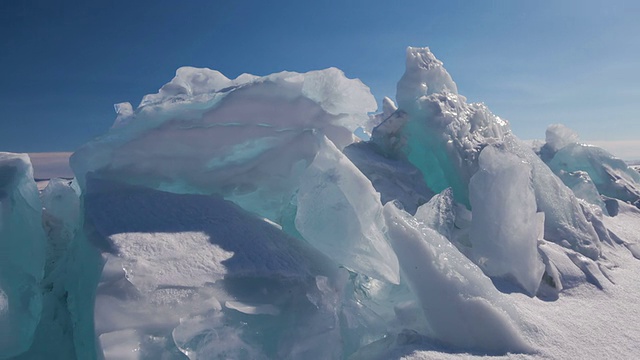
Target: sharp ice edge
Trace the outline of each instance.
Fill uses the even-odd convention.
[[[303,358],[384,358],[393,348],[411,343],[434,344],[442,351],[462,350],[485,354],[535,351],[523,335],[532,327],[521,320],[505,292],[519,292],[549,300],[557,299],[561,291],[589,282],[605,290],[612,282],[608,260],[601,257],[603,249],[623,246],[638,257],[638,236],[620,224],[640,218],[638,195],[640,176],[606,151],[579,143],[576,133],[560,125],[549,126],[546,143],[536,153],[513,136],[508,122],[491,113],[483,104],[468,103],[438,59],[426,48],[407,48],[407,69],[397,86],[397,105],[385,97],[382,114],[368,115],[376,106],[367,86],[334,68],[302,74],[285,72],[262,77],[244,74],[233,80],[214,70],[183,67],[157,94],[147,95],[135,110],[128,102],[115,105],[117,118],[109,133],[84,145],[71,158],[77,181],[52,180],[42,194],[40,207],[28,156],[0,153],[0,245],[8,260],[0,262],[0,331],[14,338],[0,336],[0,358],[31,359],[57,354],[66,359]],[[368,142],[354,143],[353,131],[359,128],[372,135]],[[28,300],[28,306],[16,306],[16,296]]]

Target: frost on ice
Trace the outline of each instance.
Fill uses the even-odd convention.
[[[145,96],[137,108],[126,102],[115,106],[117,117],[108,133],[83,145],[71,158],[76,180],[52,179],[39,198],[26,155],[1,154],[0,164],[0,358],[28,359],[57,354],[66,359],[360,359],[383,358],[397,347],[413,343],[441,347],[443,351],[469,351],[481,354],[526,353],[536,351],[525,335],[534,326],[523,321],[505,291],[550,300],[558,299],[562,291],[588,282],[604,290],[611,284],[602,252],[622,246],[640,259],[637,236],[620,224],[638,215],[640,176],[606,151],[579,143],[576,133],[557,124],[548,129],[546,143],[536,152],[513,135],[508,122],[490,112],[484,104],[468,103],[443,65],[427,48],[408,48],[406,71],[397,85],[397,104],[385,97],[381,113],[370,115],[377,105],[365,84],[333,68],[305,73],[284,72],[261,77],[245,74],[230,80],[216,70],[183,67],[158,93]],[[368,141],[356,141],[354,130],[371,135]]]

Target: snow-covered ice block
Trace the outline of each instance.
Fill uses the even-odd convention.
[[[102,178],[109,178],[178,193],[218,193],[247,209],[277,222],[288,207],[297,185],[297,178],[313,159],[317,151],[319,137],[326,136],[341,149],[354,141],[353,131],[370,120],[368,113],[376,109],[376,103],[368,88],[357,79],[347,79],[341,71],[334,68],[302,74],[290,72],[284,72],[262,77],[244,75],[234,80],[229,80],[217,71],[207,69],[181,68],[171,82],[162,87],[158,94],[146,96],[134,111],[124,111],[126,106],[119,106],[117,124],[107,134],[86,144],[73,154],[70,161],[81,187],[85,186],[86,175],[91,172]]]
[[[41,283],[44,273],[46,236],[42,227],[42,210],[30,160],[27,154],[2,153],[0,155],[0,359],[10,358],[26,351],[32,343],[36,326],[40,320],[42,308],[42,296]]]
[[[531,166],[512,153],[487,145],[482,151],[479,158],[479,170],[471,179],[469,186],[470,198],[473,214],[470,233],[470,238],[476,263],[491,277],[503,277],[515,280],[531,297],[536,293],[545,268],[537,250],[538,234],[538,224],[536,214],[537,207],[534,191],[531,185]]]
[[[372,142],[360,142],[349,145],[344,149],[344,153],[371,182],[375,190],[379,192],[382,204],[395,200],[399,201],[409,213],[414,213],[420,205],[424,204],[433,196],[433,192],[428,188],[420,171],[412,164],[403,158],[395,158],[387,156]]]
[[[576,143],[579,141],[579,137],[577,133],[571,129],[567,127],[562,124],[553,124],[548,126],[545,133],[545,144],[541,150],[543,153],[548,152],[552,156],[559,150],[568,145]]]
[[[140,351],[165,355],[179,353],[193,359],[214,355],[235,358],[279,358],[298,352],[324,353],[329,350],[342,353],[340,320],[337,315],[344,275],[338,265],[304,242],[288,235],[272,224],[219,197],[193,194],[176,194],[102,180],[89,179],[85,202],[86,218],[89,226],[95,229],[94,241],[102,250],[106,263],[97,291],[95,311],[95,332],[101,341],[124,331],[135,329],[139,337]]]
[[[606,206],[599,193],[595,185],[587,172],[578,170],[570,172],[564,170],[560,170],[555,173],[563,182],[566,186],[570,188],[577,197],[589,203],[598,207],[606,214],[607,214]]]
[[[337,262],[356,272],[381,280],[385,280],[395,284],[399,283],[399,267],[397,258],[386,240],[383,232],[382,207],[379,195],[371,183],[345,155],[331,142],[325,138],[316,157],[301,178],[301,184],[297,196],[297,210],[295,222],[297,230],[308,242]]]
[[[556,173],[563,171],[570,172],[583,171],[587,173],[595,185],[600,194],[622,200],[640,207],[640,175],[629,167],[625,162],[609,153],[605,150],[598,147],[574,143],[566,146],[559,150],[548,163],[549,167]]]
[[[538,211],[545,213],[545,238],[558,243],[568,242],[572,248],[593,259],[600,255],[598,235],[582,213],[580,205],[575,196],[551,171],[529,146],[524,145],[512,133],[508,122],[495,115],[483,104],[467,103],[466,99],[451,89],[446,71],[428,48],[408,50],[407,70],[398,86],[398,98],[399,108],[396,113],[407,112],[402,121],[396,121],[392,131],[387,132],[395,139],[392,143],[421,171],[429,189],[438,192],[450,187],[457,202],[470,207],[468,189],[469,181],[478,169],[478,155],[485,146],[499,146],[532,165],[532,182]],[[435,81],[431,92],[429,81]]]
[[[601,254],[600,245],[601,241],[593,226],[585,217],[579,200],[573,193],[529,147],[513,136],[506,136],[504,144],[507,149],[531,165],[532,169],[532,184],[535,194],[538,211],[545,213],[545,221],[544,238],[559,244],[563,244],[592,259],[597,259]]]
[[[433,337],[457,348],[480,351],[489,353],[526,352],[532,350],[521,334],[513,310],[502,293],[498,292],[489,278],[474,264],[454,247],[446,238],[436,231],[429,228],[390,202],[384,206],[384,217],[388,228],[387,233],[394,250],[399,258],[403,276],[410,286],[424,313]]]
[[[452,190],[449,188],[431,198],[427,203],[419,207],[415,214],[415,218],[427,226],[437,231],[445,237],[451,240],[452,236],[452,233],[455,227],[456,213]]]
[[[457,86],[443,66],[443,63],[434,56],[428,48],[420,48],[408,47],[406,51],[406,69],[405,73],[397,85],[397,91],[396,98],[400,108],[408,110],[414,106],[417,100],[424,96],[437,93],[450,92],[457,95]]]
[[[594,146],[580,143],[577,133],[561,124],[555,124],[549,126],[546,132],[546,142],[540,150],[540,156],[548,165],[567,185],[573,189],[578,181],[572,176],[566,174],[579,174],[586,173],[600,194],[629,202],[640,207],[640,175],[623,161],[601,148]],[[592,203],[593,191],[580,186],[576,191],[578,196]]]
[[[455,84],[440,62],[428,48],[408,48],[407,53],[407,65],[404,75],[398,83],[397,98],[400,112],[406,112],[408,119],[398,133],[404,138],[401,142],[403,151],[411,162],[422,172],[428,187],[435,192],[440,192],[448,187],[452,188],[456,201],[468,205],[468,181],[477,169],[477,158],[481,149],[488,144],[502,141],[505,135],[511,133],[509,123],[490,112],[484,104],[476,103],[468,104],[465,97],[458,94]]]
[[[617,210],[615,216],[607,217],[603,217],[603,221],[611,236],[615,241],[624,245],[636,258],[640,259],[640,232],[637,230],[640,229],[640,209],[618,200],[611,200],[616,202],[616,206]]]

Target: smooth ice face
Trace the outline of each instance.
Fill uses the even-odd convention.
[[[297,211],[295,221],[297,230],[308,242],[337,262],[356,272],[396,284],[400,283],[398,260],[386,240],[382,231],[384,224],[381,214],[380,196],[373,187],[371,183],[335,145],[325,138],[316,157],[301,178],[301,183],[297,196]]]
[[[469,186],[471,206],[473,215],[471,224],[470,235],[475,262],[490,276],[507,278],[516,282],[531,296],[535,295],[540,283],[545,267],[539,255],[537,246],[539,225],[536,213],[537,206],[534,191],[531,185],[531,166],[515,155],[488,145],[482,151],[479,158],[479,169],[471,179]]]
[[[454,247],[446,238],[436,231],[419,222],[391,202],[384,206],[384,217],[388,227],[387,234],[400,262],[403,275],[418,301],[434,337],[447,344],[463,349],[483,351],[489,353],[524,352],[532,350],[523,338],[514,320],[511,308],[482,271]]]
[[[27,154],[0,153],[0,359],[11,358],[27,350],[32,343],[35,330],[40,319],[42,307],[42,296],[40,284],[43,276],[46,238],[42,226],[42,215],[41,206],[30,160]]]
[[[573,193],[529,147],[513,136],[507,136],[504,145],[508,150],[530,164],[532,168],[532,183],[539,211],[545,213],[544,238],[570,248],[592,259],[597,259],[600,255],[600,239],[593,226],[586,218],[582,211],[580,203]]]
[[[347,79],[341,71],[335,68],[302,74],[285,72],[262,77],[243,75],[234,80],[226,79],[221,73],[208,69],[182,68],[177,71],[176,77],[156,94],[146,96],[135,111],[129,111],[127,106],[118,106],[118,119],[109,133],[86,144],[71,157],[71,165],[78,177],[81,187],[85,185],[86,175],[92,171],[94,177],[117,179],[178,193],[218,193],[234,201],[247,209],[279,222],[281,214],[290,204],[291,197],[297,185],[297,177],[313,159],[318,149],[317,137],[325,135],[341,149],[353,141],[353,131],[370,120],[367,113],[376,109],[376,103],[368,88],[358,80]]]

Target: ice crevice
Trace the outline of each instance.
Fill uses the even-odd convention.
[[[184,67],[155,94],[145,96],[137,108],[128,103],[117,104],[115,125],[105,134],[84,144],[71,158],[75,180],[52,179],[39,195],[28,156],[0,152],[0,359],[42,358],[54,354],[62,359],[381,359],[407,343],[443,351],[490,355],[538,352],[527,336],[537,326],[524,320],[513,303],[514,295],[532,301],[554,302],[572,289],[587,285],[606,291],[616,285],[615,263],[607,255],[621,250],[640,258],[640,237],[625,224],[640,220],[640,176],[607,151],[580,143],[577,134],[561,125],[550,125],[545,143],[533,148],[516,138],[508,121],[492,113],[484,104],[467,102],[441,61],[427,48],[407,48],[406,71],[397,84],[396,102],[385,97],[380,114],[368,87],[334,68],[306,73],[283,72],[261,77],[245,74],[231,80],[216,70]],[[353,133],[359,129],[371,138],[359,141]]]

